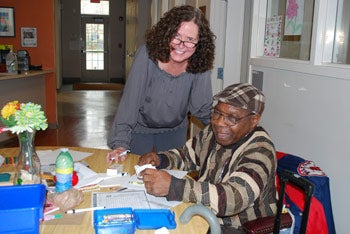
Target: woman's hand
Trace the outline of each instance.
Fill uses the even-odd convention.
[[[160,160],[156,153],[152,152],[153,153],[147,153],[141,156],[138,162],[138,165],[141,166],[146,164],[150,164],[157,167],[158,166],[160,165]]]
[[[116,163],[118,163],[118,161],[122,161],[121,162],[125,160],[127,154],[120,156],[120,154],[126,151],[126,149],[122,147],[119,147],[109,152],[106,157],[106,161],[109,165],[110,164],[114,161]]]

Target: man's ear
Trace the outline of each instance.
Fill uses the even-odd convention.
[[[255,128],[258,124],[260,120],[260,114],[256,114],[251,117],[252,123],[254,127]]]

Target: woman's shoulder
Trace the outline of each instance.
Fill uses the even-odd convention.
[[[140,45],[136,52],[137,55],[147,55],[148,56],[147,48],[145,44],[141,44],[143,45]]]
[[[142,44],[137,50],[135,54],[134,64],[136,62],[138,64],[147,64],[153,61],[149,58],[148,50],[146,46],[147,45]]]

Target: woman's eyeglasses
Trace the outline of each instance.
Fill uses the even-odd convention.
[[[196,43],[189,41],[184,41],[180,39],[175,37],[176,38],[173,38],[171,42],[176,45],[180,45],[182,43],[185,47],[189,48],[193,48],[197,46],[197,43]]]
[[[214,109],[211,116],[213,121],[214,120],[217,121],[222,115],[223,119],[223,120],[226,125],[233,126],[237,124],[240,121],[250,116],[254,115],[254,113],[251,113],[241,118],[237,118],[231,115],[225,115],[222,113]]]

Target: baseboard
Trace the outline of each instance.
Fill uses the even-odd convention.
[[[72,89],[75,90],[123,90],[124,86],[123,84],[113,83],[74,83]]]

